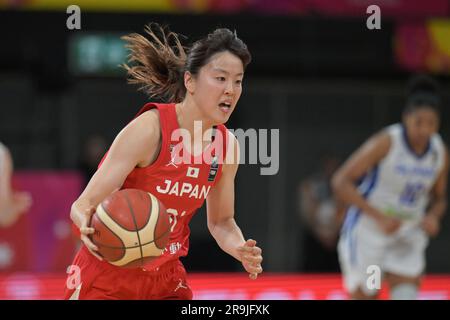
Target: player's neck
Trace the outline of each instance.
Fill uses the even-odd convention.
[[[424,154],[427,149],[428,145],[428,144],[423,145],[421,144],[413,144],[411,141],[410,143],[411,147],[415,154],[420,155]]]
[[[210,120],[209,122],[201,112],[199,108],[195,106],[195,102],[188,99],[185,99],[183,102],[176,104],[176,108],[177,120],[180,128],[185,129],[189,131],[192,137],[195,135],[200,135],[202,138],[206,131],[211,129],[215,125]]]

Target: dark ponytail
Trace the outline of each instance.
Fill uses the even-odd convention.
[[[128,61],[132,66],[124,64],[124,67],[127,71],[129,77],[128,83],[140,85],[140,90],[145,91],[150,97],[164,99],[175,102],[181,102],[185,95],[185,89],[183,79],[183,73],[186,60],[186,55],[185,50],[180,41],[178,35],[165,29],[154,23],[145,26],[145,32],[150,36],[147,38],[142,35],[135,33],[122,37],[127,43],[126,47],[131,51]]]
[[[186,92],[184,84],[184,72],[188,71],[195,77],[198,73],[200,68],[207,64],[213,55],[220,52],[228,51],[238,57],[242,61],[244,70],[251,61],[251,56],[244,42],[237,37],[236,33],[224,28],[217,29],[203,38],[194,43],[187,53],[180,41],[178,35],[157,24],[153,23],[145,27],[145,32],[151,37],[147,38],[137,33],[122,37],[127,43],[126,47],[130,49],[129,62],[133,66],[124,65],[129,77],[129,83],[140,85],[140,89],[146,92],[150,97],[163,99],[172,102],[180,102],[184,99]]]
[[[440,113],[441,99],[439,91],[439,86],[437,82],[432,78],[428,76],[424,75],[419,75],[410,79],[408,85],[408,89],[406,105],[404,112],[409,113],[422,108],[429,108],[436,112],[439,116]]]

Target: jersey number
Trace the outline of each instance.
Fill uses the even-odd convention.
[[[180,214],[176,209],[169,208],[168,210],[167,208],[167,214],[168,212],[171,226],[171,231],[172,233],[178,221],[178,217],[183,217],[186,213],[186,211],[182,211]]]
[[[408,185],[407,183],[400,197],[400,202],[406,205],[414,205],[418,198],[422,193],[424,190],[424,185],[419,183],[420,184],[413,184],[409,183]]]

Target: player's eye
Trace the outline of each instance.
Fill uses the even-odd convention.
[[[226,80],[225,77],[216,77],[217,80],[221,81],[225,81]]]

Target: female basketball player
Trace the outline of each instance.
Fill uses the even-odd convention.
[[[0,227],[9,227],[15,223],[22,213],[25,213],[30,207],[32,203],[31,196],[25,192],[17,192],[12,190],[11,183],[11,178],[13,171],[13,162],[8,149],[0,142]]]
[[[353,299],[368,299],[377,297],[379,286],[376,278],[378,270],[383,273],[390,287],[391,299],[415,299],[422,275],[425,268],[425,252],[428,242],[428,237],[437,235],[441,218],[447,207],[446,185],[449,166],[448,153],[438,133],[440,118],[439,108],[440,102],[436,85],[431,78],[421,76],[412,80],[410,93],[404,110],[402,124],[396,124],[388,127],[372,137],[358,149],[336,173],[333,179],[333,187],[337,196],[350,205],[342,231],[338,247],[341,266],[344,278],[344,285]],[[360,181],[359,187],[354,186]]]
[[[168,104],[149,103],[139,112],[137,117],[119,133],[99,168],[81,195],[72,205],[71,218],[80,231],[84,245],[73,262],[81,271],[80,283],[74,288],[68,288],[64,297],[86,299],[192,299],[192,293],[186,282],[186,272],[178,257],[187,255],[189,240],[189,222],[195,212],[206,200],[208,228],[220,247],[226,252],[241,262],[253,280],[261,271],[262,252],[254,240],[245,240],[234,219],[234,180],[238,167],[238,159],[234,156],[239,154],[237,140],[224,126],[234,109],[241,95],[244,70],[252,58],[246,46],[234,33],[227,29],[218,29],[195,43],[186,54],[175,33],[165,31],[155,24],[146,28],[149,39],[137,34],[124,37],[131,52],[131,60],[136,66],[126,67],[133,83],[140,84],[152,97],[165,98],[172,102]],[[89,237],[94,231],[89,225],[90,218],[96,206],[111,193],[119,188],[137,188],[151,193],[161,200],[171,215],[172,231],[170,241],[163,254],[144,268],[134,269],[122,269],[102,261]],[[229,160],[209,163],[204,160],[196,164],[180,162],[173,153],[172,133],[179,128],[188,130],[191,137],[207,135],[208,139],[198,144],[193,140],[190,152],[197,160],[219,140],[220,146],[214,146],[218,156]],[[203,193],[185,192],[173,187],[176,183],[207,191]],[[195,125],[196,120],[201,123],[201,127]]]

